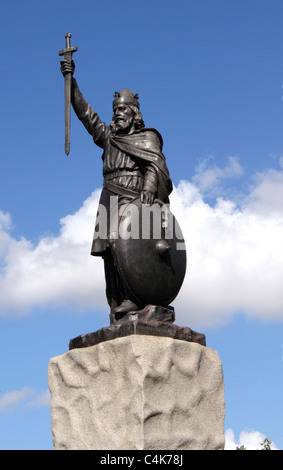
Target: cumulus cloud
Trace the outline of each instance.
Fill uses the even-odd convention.
[[[192,179],[193,183],[199,188],[202,193],[209,193],[210,195],[214,195],[221,190],[223,190],[223,181],[230,179],[237,178],[243,175],[244,171],[241,165],[237,156],[228,156],[228,161],[226,166],[222,168],[215,164],[213,155],[211,155],[205,159],[201,159],[195,170],[195,174]]]
[[[267,436],[258,431],[242,431],[237,442],[234,433],[232,429],[227,429],[225,433],[225,450],[234,450],[238,447],[244,446],[246,450],[262,450],[261,444],[263,443]],[[271,450],[279,450],[273,442],[270,444]]]
[[[267,215],[271,213],[273,217],[277,214],[282,216],[283,208],[283,171],[277,171],[273,169],[270,169],[265,172],[257,173],[254,177],[255,182],[249,194],[244,202],[244,207],[254,212],[254,213]]]
[[[14,313],[24,313],[37,306],[48,307],[70,304],[78,309],[94,305],[99,308],[104,304],[104,277],[101,260],[94,260],[90,255],[90,249],[95,215],[97,210],[99,191],[98,189],[85,201],[80,209],[75,214],[67,216],[61,219],[61,229],[58,236],[50,236],[42,238],[36,246],[26,239],[14,240],[10,234],[11,220],[8,214],[0,213],[0,311],[2,315]]]
[[[215,176],[205,183],[204,175],[208,170],[207,165],[198,171],[192,181],[181,181],[171,195],[171,208],[181,227],[185,238],[187,250],[187,272],[182,289],[174,302],[178,323],[191,326],[209,326],[226,322],[233,313],[242,310],[248,315],[277,320],[283,320],[283,251],[282,247],[283,233],[283,170],[270,170],[256,175],[249,192],[240,204],[231,198],[217,197],[213,204],[206,202],[204,194],[206,189],[219,186],[222,179],[243,174],[237,158],[229,157],[227,166],[221,172],[219,168],[213,167]],[[58,235],[44,237],[36,245],[25,239],[17,240],[11,236],[11,215],[0,212],[0,315],[28,312],[38,305],[44,308],[68,304],[77,309],[92,308],[107,309],[102,261],[89,255],[100,190],[95,190],[75,214],[64,217],[61,221],[61,229]]]
[[[176,305],[183,321],[190,317],[199,324],[210,325],[221,322],[238,310],[244,310],[246,314],[268,319],[283,320],[283,293],[282,289],[283,269],[283,208],[278,202],[276,197],[270,198],[269,188],[275,175],[268,173],[261,177],[259,184],[253,188],[249,195],[240,207],[229,199],[217,198],[216,203],[212,206],[205,202],[202,195],[195,186],[184,181],[180,183],[172,197],[171,207],[182,227],[187,246],[188,264],[187,273],[182,290],[176,301]],[[274,186],[279,198],[282,193],[283,182]],[[276,175],[276,181],[283,175]]]

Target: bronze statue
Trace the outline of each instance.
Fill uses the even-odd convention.
[[[184,278],[186,266],[186,252],[176,248],[176,236],[166,238],[163,231],[158,239],[124,238],[120,236],[119,228],[127,223],[127,208],[133,203],[140,213],[146,207],[148,211],[155,206],[162,211],[161,223],[164,230],[164,204],[167,208],[167,214],[177,224],[168,207],[170,194],[173,188],[165,158],[162,152],[163,141],[158,131],[151,128],[146,128],[142,117],[138,95],[127,89],[114,93],[112,122],[107,126],[84,98],[73,75],[76,66],[70,54],[61,61],[61,71],[64,77],[71,77],[71,102],[76,115],[93,138],[95,144],[103,149],[103,176],[104,180],[99,207],[105,208],[107,220],[107,232],[103,238],[98,227],[102,217],[98,210],[94,238],[91,251],[92,256],[101,256],[104,261],[107,299],[110,307],[110,324],[115,324],[128,313],[140,311],[148,305],[156,305],[163,308],[163,312],[173,312],[169,304],[176,297]],[[72,52],[69,41],[67,48],[60,53]],[[116,206],[113,202],[114,197],[117,202]]]

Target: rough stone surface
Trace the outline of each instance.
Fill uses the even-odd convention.
[[[131,335],[104,342],[90,347],[71,350],[50,360],[48,371],[48,379],[51,396],[51,420],[54,449],[147,450],[220,450],[224,448],[224,417],[225,413],[223,376],[221,361],[216,351],[198,344],[165,337]]]

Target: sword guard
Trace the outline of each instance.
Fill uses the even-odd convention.
[[[76,52],[78,50],[77,47],[71,47],[67,48],[58,52],[59,56],[66,55],[64,54]]]

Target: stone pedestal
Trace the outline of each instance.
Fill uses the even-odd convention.
[[[85,348],[73,349],[62,355],[49,360],[48,379],[51,396],[51,420],[54,449],[141,450],[224,450],[224,419],[225,411],[222,366],[217,352],[199,344],[166,337],[142,335],[131,335],[114,339]]]

